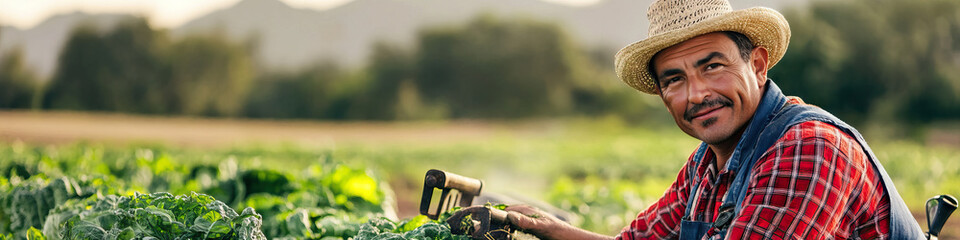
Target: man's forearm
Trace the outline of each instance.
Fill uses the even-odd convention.
[[[604,240],[613,239],[613,237],[598,234],[575,227],[541,210],[525,205],[507,206],[508,213],[507,217],[511,224],[520,230],[534,235],[545,240],[563,240],[567,239],[586,240]]]

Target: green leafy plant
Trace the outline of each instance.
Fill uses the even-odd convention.
[[[109,184],[111,180],[100,178],[91,178],[76,180],[65,177],[50,179],[39,173],[25,180],[15,180],[16,185],[0,188],[0,233],[13,233],[18,236],[30,236],[29,229],[34,228],[42,228],[50,210],[72,199],[81,199],[97,194],[113,194],[118,188],[111,188]]]
[[[455,235],[451,233],[449,225],[441,221],[429,221],[423,222],[423,219],[417,219],[426,217],[421,215],[399,225],[395,222],[384,218],[372,219],[368,222],[361,225],[356,240],[366,240],[381,239],[402,240],[425,239],[438,240],[467,240],[472,238],[465,235]],[[419,223],[420,225],[413,227]]]
[[[51,211],[50,224],[45,225],[43,233],[50,239],[144,239],[148,238],[167,239],[266,239],[260,229],[262,224],[261,217],[253,208],[246,208],[239,214],[227,205],[207,195],[194,193],[186,195],[174,195],[162,192],[150,194],[137,194],[120,197],[111,195],[100,198],[90,198],[65,205]]]

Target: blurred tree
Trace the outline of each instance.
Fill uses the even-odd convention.
[[[849,1],[813,1],[809,7],[784,11],[794,33],[787,54],[769,74],[789,93],[803,97],[807,102],[819,105],[852,122],[876,121],[883,122],[926,123],[960,117],[960,31],[960,2],[949,0],[886,0],[882,1],[853,0]]]
[[[326,62],[309,67],[303,71],[295,73],[273,73],[261,75],[255,82],[246,105],[246,116],[260,118],[309,118],[318,119],[325,118],[340,119],[344,118],[344,110],[336,107],[337,101],[336,88],[344,86],[346,75],[337,65],[331,62]]]
[[[162,32],[153,31],[145,19],[136,19],[131,21],[123,22],[107,33],[102,33],[92,25],[83,24],[72,32],[60,55],[57,69],[45,93],[42,107],[54,109],[112,111],[144,113],[162,113],[167,111],[163,89],[166,79],[160,54],[165,39]]]
[[[103,59],[105,54],[109,50],[101,40],[100,35],[94,27],[89,25],[83,25],[73,30],[59,57],[57,69],[54,76],[48,84],[43,103],[43,108],[77,110],[103,110],[106,106],[105,101],[101,96],[105,95],[107,85],[100,80],[101,71],[97,70],[108,60]]]
[[[0,59],[0,109],[7,108],[29,108],[33,107],[33,99],[36,92],[37,79],[33,73],[24,64],[22,52],[20,48],[15,48],[3,55]]]
[[[44,94],[42,107],[52,109],[111,111],[138,113],[203,115],[214,116],[236,116],[241,113],[255,72],[249,46],[232,42],[217,34],[190,36],[182,40],[172,43],[163,31],[153,30],[145,19],[139,18],[121,23],[108,31],[101,30],[90,24],[82,24],[72,32],[60,55],[58,67]]]
[[[363,88],[353,100],[349,114],[353,118],[382,120],[403,119],[419,119],[440,117],[444,116],[433,116],[426,111],[415,82],[415,66],[413,54],[399,47],[391,45],[385,42],[378,42],[373,45],[373,50],[369,59],[369,64],[366,68]]]
[[[170,77],[171,88],[177,101],[175,107],[177,113],[189,115],[220,116],[238,116],[243,113],[244,107],[256,73],[251,47],[245,44],[231,42],[222,34],[211,34],[189,36],[172,44],[169,51]]]
[[[416,84],[425,102],[432,104],[446,104],[451,118],[473,118],[482,117],[507,118],[552,115],[569,112],[572,106],[571,93],[574,83],[574,64],[569,59],[569,55],[576,52],[566,35],[556,25],[525,19],[500,20],[490,15],[482,15],[462,27],[438,27],[427,29],[420,34],[418,49]]]
[[[632,124],[650,124],[665,123],[672,124],[672,118],[662,107],[662,102],[659,97],[641,93],[625,84],[617,77],[613,66],[616,49],[608,47],[596,47],[586,51],[585,54],[572,54],[568,56],[574,64],[575,85],[571,92],[575,113],[590,116],[617,116]]]

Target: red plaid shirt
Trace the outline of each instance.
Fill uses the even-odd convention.
[[[728,230],[728,239],[884,239],[888,238],[889,200],[879,175],[875,171],[857,141],[832,125],[816,121],[808,121],[792,127],[755,163],[741,211]],[[678,237],[681,222],[693,182],[699,181],[700,185],[692,214],[703,217],[696,220],[715,220],[730,182],[736,177],[726,170],[718,172],[713,151],[708,151],[697,166],[691,166],[689,161],[683,166],[676,180],[659,200],[637,216],[635,220],[618,235],[616,239],[674,239]],[[711,229],[704,239],[719,239],[724,238]],[[688,180],[688,167],[697,167],[697,177]],[[790,103],[798,103],[800,99],[791,99]]]

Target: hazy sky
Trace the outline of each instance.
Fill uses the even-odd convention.
[[[89,13],[130,13],[150,17],[151,23],[161,27],[176,27],[194,18],[216,10],[231,6],[240,0],[0,0],[0,25],[11,25],[22,29],[32,27],[52,15],[81,11]],[[353,0],[280,0],[294,7],[308,8],[322,10],[342,5]],[[580,6],[593,4],[601,0],[541,0],[571,5]]]

